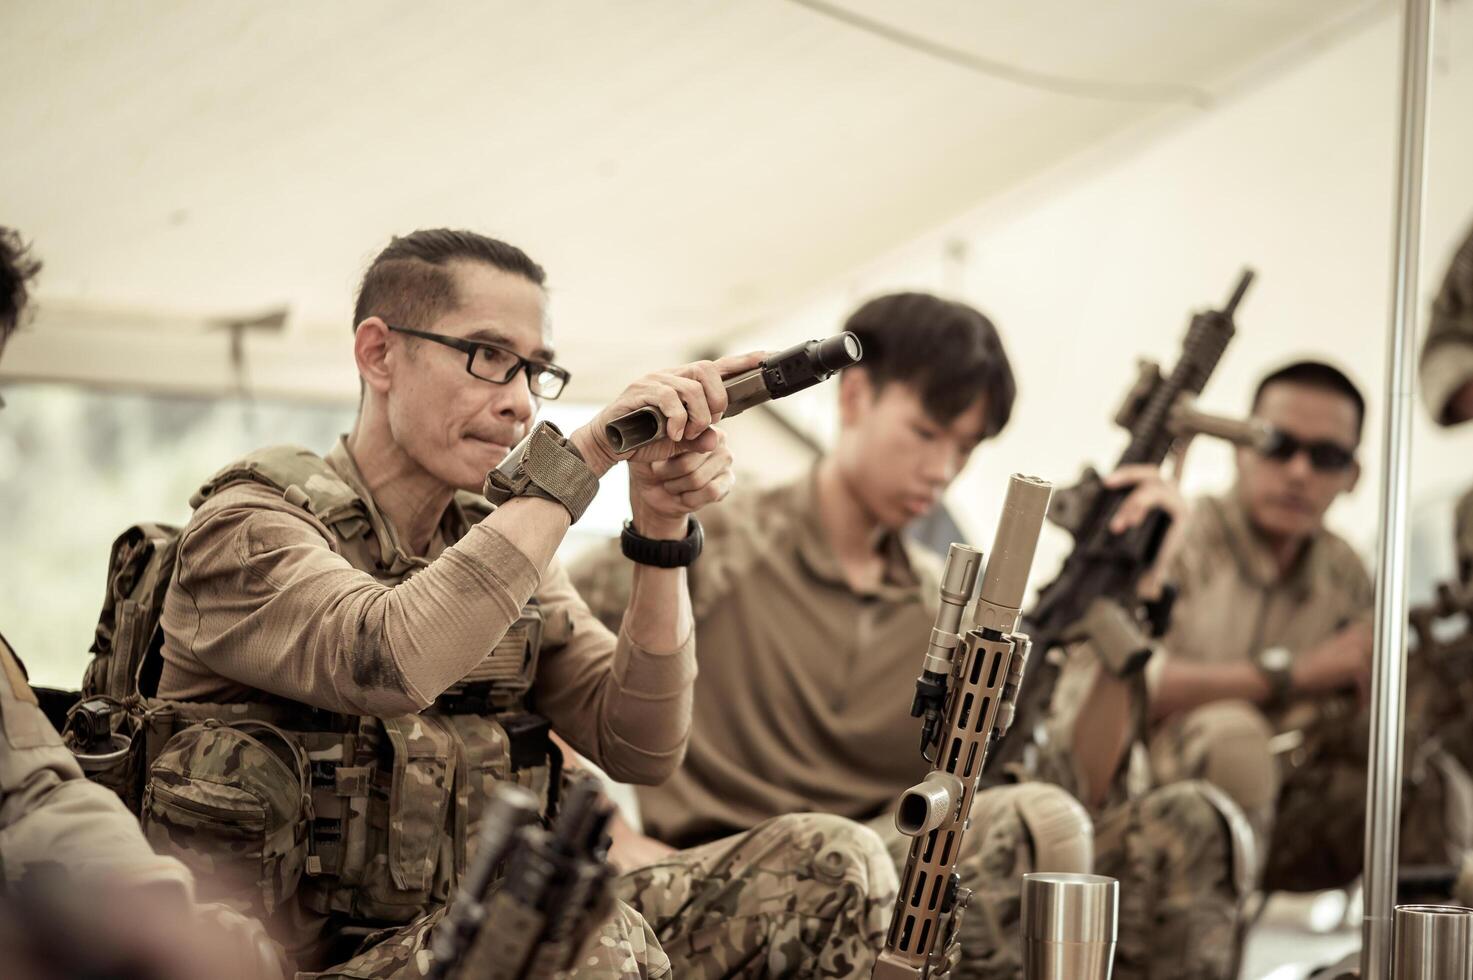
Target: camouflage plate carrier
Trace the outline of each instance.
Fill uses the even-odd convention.
[[[336,714],[262,693],[256,702],[223,704],[170,701],[158,697],[163,635],[158,621],[176,560],[180,528],[142,523],[128,529],[113,545],[106,597],[84,682],[84,698],[118,706],[113,729],[132,740],[126,753],[106,766],[91,765],[91,776],[114,789],[138,815],[154,848],[184,860],[218,898],[254,915],[266,916],[294,897],[312,912],[390,923],[405,922],[449,899],[472,854],[483,809],[498,781],[513,781],[535,793],[548,816],[558,789],[560,756],[549,741],[550,724],[530,710],[529,693],[542,645],[567,641],[568,621],[546,622],[534,602],[471,674],[419,714],[385,719]],[[192,507],[229,486],[249,481],[272,488],[328,527],[346,561],[388,586],[402,582],[419,567],[383,545],[366,504],[319,456],[296,446],[261,449],[215,474],[191,500]],[[451,506],[463,532],[491,510],[485,501],[462,492]]]

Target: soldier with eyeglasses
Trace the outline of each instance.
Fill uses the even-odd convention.
[[[497,783],[516,783],[539,797],[545,818],[557,812],[565,761],[554,734],[623,782],[657,784],[679,767],[690,732],[696,650],[685,568],[699,556],[703,535],[693,512],[724,497],[732,486],[732,456],[716,423],[727,405],[722,379],[758,365],[761,352],[690,364],[638,378],[586,425],[566,434],[536,416],[541,403],[561,395],[570,375],[554,363],[543,269],[515,246],[471,232],[436,228],[396,238],[370,263],[357,298],[352,349],[364,392],[353,430],[323,456],[299,447],[268,447],[228,464],[199,488],[161,611],[162,643],[149,719],[178,718],[156,733],[143,809],[150,840],[194,866],[214,871],[206,884],[261,915],[306,977],[419,978],[431,966],[430,936],[476,852],[478,829]],[[619,906],[571,974],[582,978],[761,975],[867,977],[897,882],[881,841],[863,826],[821,814],[792,814],[679,855],[658,896],[639,881],[618,881]],[[629,466],[632,593],[617,630],[606,629],[589,610],[553,554],[593,498],[600,476],[622,461]],[[608,441],[607,422],[649,406],[668,419],[663,438],[621,456]],[[277,800],[268,822],[251,801]],[[652,898],[669,914],[640,916]]]
[[[1178,591],[1169,631],[1147,669],[1150,779],[1157,784],[1204,778],[1234,798],[1253,824],[1264,888],[1297,891],[1346,886],[1362,865],[1368,692],[1372,646],[1373,585],[1361,558],[1347,542],[1325,526],[1325,514],[1338,498],[1356,488],[1365,404],[1359,390],[1340,370],[1319,361],[1299,361],[1269,373],[1257,387],[1251,411],[1272,429],[1265,445],[1236,450],[1236,480],[1229,492],[1197,501],[1186,520],[1169,577]],[[1401,854],[1404,864],[1443,864],[1470,845],[1460,804],[1470,785],[1461,767],[1433,747],[1409,764]]]

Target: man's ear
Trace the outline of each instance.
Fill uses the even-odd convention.
[[[847,427],[857,424],[866,414],[874,399],[874,386],[868,373],[861,366],[853,366],[841,372],[839,382],[839,404],[841,425]]]
[[[390,386],[389,343],[390,334],[387,324],[379,317],[370,317],[359,323],[354,336],[354,353],[358,371],[366,387],[380,394],[386,392]]]
[[[1356,488],[1362,473],[1362,469],[1358,460],[1352,462],[1349,475],[1349,479],[1344,491],[1345,493],[1353,492]]]

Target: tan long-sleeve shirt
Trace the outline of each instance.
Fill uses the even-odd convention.
[[[556,560],[542,575],[524,553],[485,522],[472,525],[457,502],[448,508],[426,557],[409,555],[377,507],[342,441],[326,457],[329,468],[365,503],[373,532],[347,537],[264,483],[234,483],[205,499],[182,534],[176,573],[162,610],[165,664],[158,693],[169,699],[223,702],[261,699],[261,692],[336,712],[384,717],[419,712],[484,660],[534,594],[548,620],[566,616],[572,627],[566,644],[545,645],[531,693],[536,708],[568,742],[619,779],[635,783],[659,782],[680,763],[688,734],[694,664],[693,637],[675,652],[644,651],[621,633],[617,638],[590,613]]]

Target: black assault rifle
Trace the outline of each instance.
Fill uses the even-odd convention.
[[[1077,485],[1055,492],[1047,517],[1073,534],[1076,544],[1057,577],[1041,590],[1032,610],[1024,614],[1021,631],[1031,638],[1035,652],[1028,682],[1019,696],[1016,722],[993,750],[993,777],[1025,763],[1039,725],[1045,720],[1062,667],[1060,658],[1049,654],[1078,639],[1090,638],[1099,650],[1102,663],[1119,677],[1142,669],[1151,652],[1147,636],[1164,632],[1170,609],[1170,593],[1159,602],[1144,605],[1137,597],[1138,581],[1151,569],[1170,523],[1169,515],[1156,509],[1142,523],[1121,535],[1110,531],[1109,522],[1131,490],[1105,488],[1097,471],[1087,468]],[[1194,314],[1175,368],[1164,377],[1155,363],[1142,362],[1140,374],[1115,420],[1130,433],[1130,440],[1117,465],[1162,463],[1175,443],[1198,434],[1210,434],[1243,444],[1256,444],[1267,435],[1262,424],[1220,418],[1197,411],[1191,402],[1202,390],[1235,332],[1233,316],[1255,273],[1245,270],[1224,310]]]

